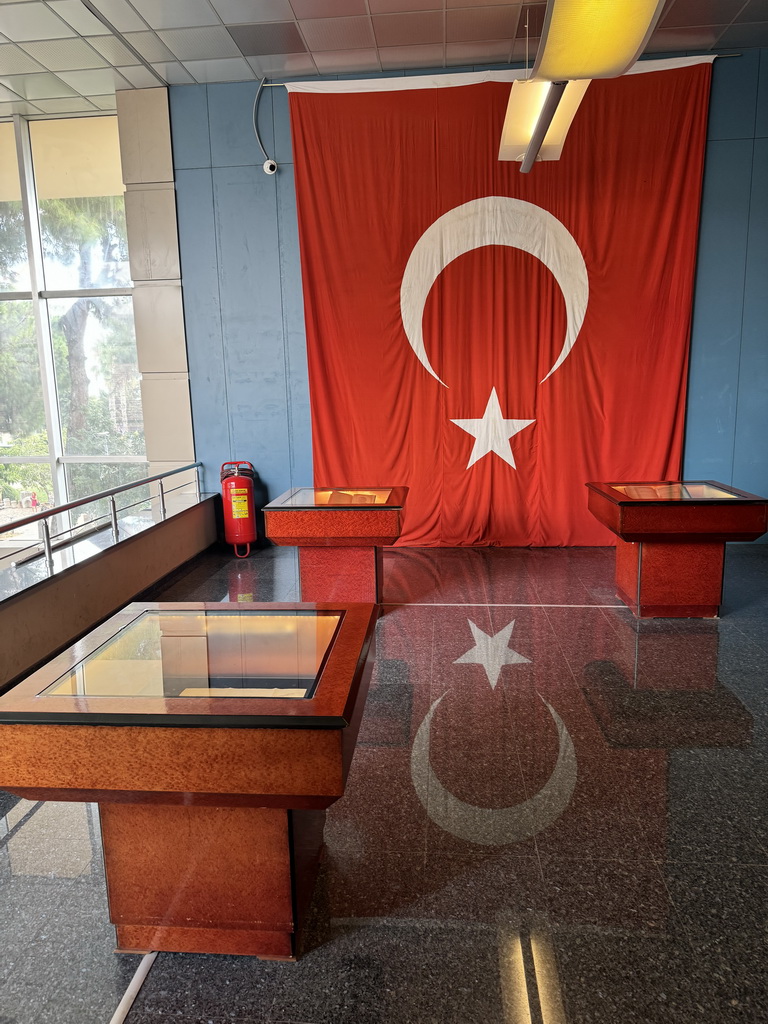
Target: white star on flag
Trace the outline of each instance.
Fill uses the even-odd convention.
[[[508,647],[515,621],[514,619],[505,627],[494,635],[488,635],[468,619],[468,624],[475,640],[475,646],[459,658],[455,660],[454,664],[478,664],[483,666],[488,677],[492,689],[495,689],[502,667],[506,664],[527,664],[531,661]]]
[[[491,452],[496,454],[516,470],[516,466],[509,439],[536,420],[504,419],[501,410],[495,386],[491,392],[482,419],[450,420],[455,424],[476,438],[466,469]]]

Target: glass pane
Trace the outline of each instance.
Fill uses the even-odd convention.
[[[300,488],[286,496],[275,500],[272,507],[310,507],[321,506],[344,507],[367,505],[393,505],[400,504],[404,497],[403,488],[354,488],[348,489],[326,488]]]
[[[65,470],[67,481],[69,500],[74,501],[105,490],[145,478],[150,475],[148,463],[66,463]],[[116,495],[116,501],[118,509],[137,503],[145,502],[149,497],[149,487],[145,486]],[[83,510],[91,510],[91,506],[84,506]]]
[[[13,124],[0,122],[0,291],[29,291],[30,281],[15,141]]]
[[[48,310],[54,349],[57,385],[65,455],[143,455],[145,451],[140,387],[131,296],[49,299]]]
[[[646,500],[657,501],[661,500],[688,501],[736,499],[742,497],[706,483],[695,483],[670,482],[672,483],[612,485],[614,489],[634,500]]]
[[[116,117],[103,117],[30,122],[30,135],[39,208],[46,289],[61,290],[126,286],[130,284],[125,216]]]
[[[277,613],[265,612],[217,612],[170,610],[166,612],[146,612],[44,691],[45,695],[200,697],[304,698],[310,696],[326,654],[331,645],[341,617],[337,614],[306,612]]]
[[[47,455],[48,451],[42,386],[40,376],[35,324],[32,302],[27,300],[0,301],[0,456],[14,456]]]
[[[125,484],[150,476],[148,464],[118,463],[88,463],[78,464],[66,463],[65,468],[69,500],[74,501]],[[122,536],[127,536],[146,527],[151,504],[150,484],[115,495],[116,507]],[[96,526],[107,529],[111,524],[111,512],[109,498],[103,498],[76,508],[69,513],[72,529],[76,534],[89,533]]]
[[[10,524],[53,506],[54,502],[51,470],[49,464],[4,464],[0,461],[0,529]],[[42,525],[38,522],[19,528],[0,533],[0,570],[13,561],[17,561],[42,549]]]

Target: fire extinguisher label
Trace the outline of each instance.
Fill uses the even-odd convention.
[[[241,496],[235,495],[233,491],[231,503],[232,515],[232,519],[248,518],[249,514],[247,492]]]

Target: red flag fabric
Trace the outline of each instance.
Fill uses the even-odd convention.
[[[308,354],[316,486],[409,486],[403,545],[587,545],[612,543],[612,535],[588,513],[585,481],[676,479],[680,473],[692,295],[711,63],[591,82],[558,161],[538,163],[524,176],[518,163],[496,159],[510,85],[493,82],[454,87],[332,94],[290,93]]]

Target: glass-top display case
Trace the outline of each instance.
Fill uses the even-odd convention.
[[[604,495],[615,502],[651,502],[655,503],[680,502],[711,503],[715,502],[750,501],[760,502],[765,500],[757,496],[715,481],[655,481],[651,482],[588,483],[587,487]]]
[[[400,487],[300,487],[287,492],[265,506],[265,509],[281,509],[285,508],[300,509],[354,509],[371,506],[378,507],[399,508],[403,506],[408,488]]]
[[[38,695],[44,698],[52,696],[200,698],[204,697],[305,699],[311,696],[341,619],[339,614],[298,611],[287,613],[259,611],[229,612],[179,609],[171,611],[146,610]]]
[[[97,724],[268,726],[344,725],[346,708],[338,673],[348,674],[347,687],[355,674],[345,646],[353,638],[364,655],[368,645],[363,641],[375,618],[372,606],[197,604],[132,604],[59,656],[0,696],[0,723],[38,721]]]

